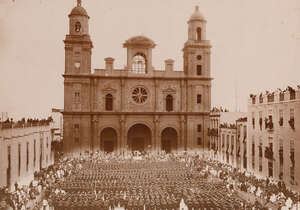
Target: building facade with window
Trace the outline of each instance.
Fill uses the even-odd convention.
[[[54,160],[54,154],[51,149],[51,144],[53,136],[53,132],[51,128],[51,124],[45,125],[28,125],[20,127],[6,128],[0,128],[0,156],[1,160],[0,169],[0,187],[7,186],[13,187],[15,183],[22,184],[29,184],[29,182],[33,180],[34,172],[38,171],[49,166],[53,164]]]
[[[235,167],[241,170],[242,171],[247,171],[248,169],[248,158],[249,154],[248,143],[247,121],[248,121],[247,117],[242,117],[237,120],[236,121],[236,134],[237,134],[235,143],[235,147],[236,149],[234,155],[235,161],[233,165]]]
[[[220,140],[221,150],[219,154],[220,156],[220,161],[227,164],[234,165],[235,163],[235,152],[236,146],[235,148],[236,130],[236,125],[234,124],[229,125],[225,124],[221,124],[220,127]]]
[[[210,113],[210,125],[208,131],[209,140],[210,156],[215,159],[225,163],[231,164],[232,163],[236,163],[235,156],[232,155],[236,153],[236,147],[235,143],[237,138],[237,132],[236,121],[241,118],[247,116],[247,113],[243,112],[234,112],[224,111],[223,109],[213,108]],[[228,145],[228,150],[227,148]]]
[[[290,87],[285,90],[278,90],[272,93],[268,92],[258,95],[250,95],[248,103],[248,147],[252,154],[248,156],[249,158],[249,165],[248,169],[257,175],[265,177],[271,177],[275,179],[284,181],[286,185],[294,189],[300,190],[300,167],[299,163],[300,159],[300,154],[296,151],[300,151],[300,89],[296,90]]]
[[[123,47],[127,52],[125,69],[114,69],[114,59],[110,57],[105,58],[105,68],[91,70],[91,56],[93,45],[89,33],[89,17],[86,11],[79,2],[69,15],[69,33],[64,41],[65,45],[64,101],[63,121],[64,125],[64,149],[66,153],[78,154],[88,151],[104,151],[109,152],[116,151],[121,153],[133,150],[172,151],[193,150],[203,150],[208,147],[208,140],[207,133],[209,126],[209,115],[211,100],[210,43],[206,38],[206,21],[197,7],[188,21],[187,40],[184,44],[183,51],[184,66],[182,71],[175,71],[173,67],[174,60],[170,59],[165,60],[165,69],[161,70],[154,69],[152,65],[152,52],[156,45],[152,40],[144,36],[137,36],[130,38],[124,42]]]

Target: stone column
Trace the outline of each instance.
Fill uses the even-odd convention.
[[[95,111],[97,108],[97,99],[98,101],[97,96],[97,79],[94,79],[93,86],[92,85],[93,93],[93,97],[92,99],[93,103],[92,110],[90,111]]]
[[[189,95],[188,81],[186,81],[185,84],[185,93],[186,91],[185,96],[186,100],[184,101],[186,101],[185,106],[185,111],[188,112],[189,110],[189,99],[190,93]]]
[[[92,112],[93,111],[94,97],[93,98],[94,94],[94,81],[91,77],[90,79],[89,92],[90,93],[89,98],[89,106],[88,111]]]
[[[180,92],[181,96],[181,100],[180,102],[181,102],[180,104],[181,108],[180,106],[180,111],[183,112],[185,111],[185,104],[186,106],[185,101],[185,96],[184,98],[185,92],[185,88],[184,90],[185,86],[185,81],[183,80],[180,81],[181,93]]]
[[[93,115],[91,115],[91,141],[90,150],[91,152],[95,152],[96,150],[95,145],[96,140],[97,142],[97,138],[98,134],[97,136],[98,121],[97,116]]]
[[[127,48],[127,67],[129,71],[132,71],[132,53],[131,49]]]
[[[186,116],[182,115],[180,117],[180,139],[179,146],[179,150],[182,151],[185,149],[185,141],[186,143],[185,138],[186,140],[185,131],[185,124],[186,122],[185,117]]]
[[[120,136],[119,136],[120,138],[118,140],[118,145],[119,145],[118,149],[119,149],[118,151],[122,154],[124,154],[125,149],[126,145],[126,141],[125,128],[125,116],[123,115],[121,115],[119,122],[120,120],[120,131],[119,129]]]
[[[205,54],[206,62],[205,62],[207,66],[206,67],[207,72],[208,70],[207,77],[209,77],[211,76],[211,58],[210,53],[211,55],[210,50],[206,50],[208,51],[205,51]]]
[[[147,64],[145,65],[147,65],[146,70],[148,74],[153,74],[152,67],[152,48],[148,48],[150,49],[147,49],[147,53],[146,57],[147,55],[147,61],[146,59]]]
[[[154,97],[154,111],[157,112],[158,110],[158,106],[159,108],[158,103],[158,87],[159,85],[157,80],[154,80],[154,81],[155,97],[154,95],[155,99]]]
[[[120,110],[121,112],[125,110],[125,94],[124,93],[125,83],[124,79],[121,79],[120,83],[121,91],[121,96],[120,97],[121,101],[121,105]]]
[[[161,143],[159,133],[159,117],[160,116],[156,115],[154,117],[154,129],[153,144],[152,146],[156,152],[162,151],[161,150]]]

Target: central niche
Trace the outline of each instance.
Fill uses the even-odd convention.
[[[148,92],[146,88],[142,87],[135,87],[132,91],[131,96],[132,94],[132,100],[137,104],[144,104],[148,98]]]

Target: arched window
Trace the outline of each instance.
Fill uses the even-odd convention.
[[[113,96],[111,94],[107,94],[105,97],[105,109],[108,111],[112,111],[113,109]]]
[[[75,32],[80,32],[81,30],[81,26],[80,22],[76,22],[75,25]]]
[[[199,26],[197,29],[196,35],[197,33],[197,41],[201,41],[201,29]]]
[[[146,70],[146,59],[145,55],[141,54],[142,53],[138,53],[133,57],[132,62],[132,71],[135,73],[140,73],[144,74],[147,73]]]
[[[173,111],[173,96],[171,95],[167,95],[166,100],[166,111]]]

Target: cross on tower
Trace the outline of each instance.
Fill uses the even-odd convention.
[[[82,0],[77,0],[77,6],[81,6],[82,2]]]

